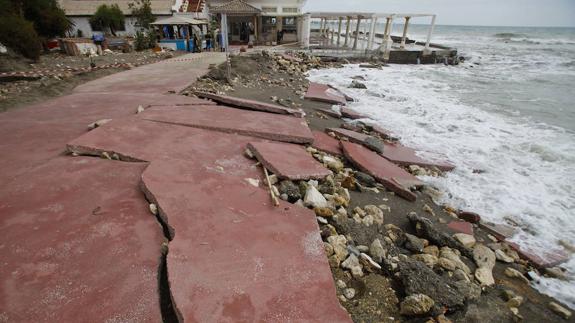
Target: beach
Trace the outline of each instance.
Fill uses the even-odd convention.
[[[189,89],[189,96],[198,90],[224,93],[232,96],[277,103],[290,107],[304,109],[308,123],[312,129],[330,133],[326,128],[339,127],[343,121],[324,112],[331,109],[332,105],[302,99],[309,80],[333,85],[355,98],[355,102],[348,103],[349,107],[373,120],[364,120],[389,129],[403,144],[412,145],[417,148],[433,148],[421,155],[431,160],[447,158],[457,164],[458,159],[449,154],[441,155],[444,151],[435,148],[439,145],[438,140],[428,140],[424,145],[415,145],[415,135],[431,112],[421,115],[407,112],[413,119],[404,118],[386,119],[392,113],[399,113],[388,107],[396,104],[397,110],[406,109],[402,102],[412,103],[416,97],[424,102],[434,102],[431,93],[416,93],[417,89],[408,97],[401,98],[392,94],[401,89],[409,88],[398,75],[390,76],[386,73],[408,74],[410,69],[426,72],[462,68],[466,67],[430,66],[426,67],[394,65],[378,69],[362,68],[357,64],[348,64],[344,61],[322,64],[320,68],[306,66],[301,69],[291,69],[284,59],[272,55],[271,57],[256,55],[232,58],[232,82],[228,83],[223,76],[224,72],[214,71]],[[437,176],[418,176],[423,180],[431,183],[442,192],[439,196],[426,193],[418,193],[418,200],[413,204],[389,192],[380,194],[367,190],[358,193],[352,190],[349,210],[371,204],[388,206],[391,211],[385,213],[385,223],[394,225],[410,234],[416,234],[406,216],[412,212],[428,215],[432,213],[439,226],[453,220],[446,205],[461,208],[462,204],[448,203],[444,196],[451,196],[438,183],[460,171],[456,170]],[[373,294],[371,298],[342,302],[356,321],[385,320],[398,314],[398,307],[388,305],[391,299],[398,306],[403,291],[401,287],[393,291],[394,282],[384,279],[376,279],[372,276],[356,281],[338,267],[331,267],[336,281],[343,280],[363,290]],[[534,283],[527,285],[509,279],[505,274],[505,267],[498,261],[493,271],[498,285],[511,287],[523,295],[527,294],[530,301],[521,307],[521,315],[528,321],[545,321],[545,315],[554,315],[539,306],[548,302],[548,297],[533,290],[531,284],[542,291],[547,291]],[[484,289],[477,314],[485,319],[493,312],[492,320],[513,320],[506,308],[498,290]],[[365,228],[352,229],[347,225],[330,220],[328,227],[333,225],[337,231],[352,237],[356,243],[370,245],[374,232]],[[486,244],[493,243],[487,233],[475,226],[475,235]],[[470,319],[472,311],[450,316],[455,321],[465,318]],[[544,278],[562,286],[566,291],[571,284],[563,280]],[[354,89],[349,87],[355,79],[366,85],[367,89]],[[532,267],[521,261],[518,270],[536,272]],[[560,293],[550,293],[568,304],[569,298]],[[478,166],[466,171],[474,174],[480,174]],[[376,304],[389,306],[386,312]],[[274,57],[288,67],[273,62]],[[494,221],[491,217],[481,214],[484,219]],[[480,189],[475,194],[484,192]],[[467,211],[474,210],[463,207]]]

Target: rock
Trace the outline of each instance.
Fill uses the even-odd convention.
[[[439,314],[441,315],[438,315],[435,319],[436,322],[439,323],[452,323],[452,321],[447,318],[446,318],[444,314]]]
[[[514,259],[506,254],[502,249],[498,249],[500,250],[496,250],[495,253],[496,259],[506,263],[513,263],[514,261]]]
[[[141,113],[145,111],[144,107],[141,105],[139,105],[137,109],[137,113],[136,111],[137,114]]]
[[[379,239],[375,239],[370,246],[369,252],[375,262],[380,263],[382,262],[386,255],[386,251],[383,247],[380,240]]]
[[[569,279],[564,269],[560,267],[554,267],[550,268],[547,268],[545,269],[545,273],[549,276],[553,278],[556,278],[561,280],[568,281]]]
[[[511,308],[512,307],[518,308],[523,302],[524,300],[525,299],[521,296],[516,296],[514,297],[513,297],[506,302],[506,305]]]
[[[364,209],[367,215],[371,215],[373,218],[373,222],[377,224],[383,224],[384,222],[384,217],[383,212],[381,209],[374,205],[365,205]]]
[[[363,141],[363,145],[368,148],[378,153],[383,153],[384,147],[384,145],[382,141],[374,137],[370,136]]]
[[[346,176],[341,183],[341,186],[344,188],[354,190],[356,187],[356,182],[354,177],[352,176]]]
[[[335,192],[336,187],[333,178],[330,177],[332,176],[328,176],[324,182],[321,185],[320,184],[318,189],[320,193],[325,194],[333,195]]]
[[[570,318],[572,314],[570,311],[555,302],[550,302],[549,305],[548,305],[551,310],[566,320]]]
[[[339,279],[336,282],[336,286],[341,289],[343,289],[347,287],[346,283],[343,280]]]
[[[432,268],[438,263],[438,258],[432,255],[426,254],[417,254],[410,257],[413,259],[422,262],[429,267]]]
[[[158,209],[156,204],[152,203],[149,204],[149,209],[152,214],[154,215],[158,215]]]
[[[334,253],[334,249],[332,245],[326,242],[324,242],[324,250],[327,257],[329,257],[333,255]]]
[[[458,217],[463,220],[472,223],[479,223],[481,219],[480,215],[477,214],[472,212],[463,211],[458,213]]]
[[[361,172],[357,171],[354,175],[355,179],[360,182],[367,186],[372,187],[376,185],[376,181],[373,177],[368,174]]]
[[[315,213],[318,217],[326,218],[331,217],[334,215],[334,211],[331,209],[326,207],[320,208],[322,207],[317,207],[313,209]]]
[[[482,293],[481,287],[476,284],[463,280],[461,280],[456,282],[455,281],[454,285],[463,296],[468,300],[474,300],[478,299],[481,295],[481,291]]]
[[[493,276],[492,269],[490,268],[485,267],[481,267],[477,269],[476,270],[474,276],[479,281],[482,286],[491,286],[495,284],[494,278]]]
[[[356,292],[355,289],[351,288],[346,288],[345,290],[344,288],[343,295],[348,299],[353,299],[351,298],[355,297]]]
[[[347,245],[347,240],[345,236],[341,235],[332,235],[327,238],[327,241],[333,248],[335,259],[337,260],[338,264],[342,262],[348,255]]]
[[[437,257],[439,257],[439,249],[437,246],[433,245],[429,246],[428,246],[423,249],[423,253],[433,255]]]
[[[360,82],[356,80],[352,80],[352,82],[349,86],[349,88],[362,89],[367,89],[367,86],[363,83]]]
[[[278,188],[281,197],[282,194],[286,194],[290,203],[294,203],[301,199],[302,195],[298,187],[293,182],[288,180],[283,180],[285,181],[280,182]]]
[[[400,313],[403,315],[410,316],[423,315],[429,312],[435,303],[432,298],[424,294],[415,294],[408,296],[401,302],[400,307]]]
[[[363,277],[364,273],[363,272],[362,267],[357,256],[351,253],[345,261],[341,263],[342,268],[348,269],[351,271],[352,275],[354,278],[358,278]]]
[[[409,221],[414,225],[418,235],[424,237],[434,244],[440,246],[446,246],[460,250],[466,257],[472,258],[473,254],[470,249],[466,247],[458,241],[453,238],[446,233],[434,227],[431,221],[425,217],[419,216],[413,212],[408,215]]]
[[[273,174],[269,176],[269,179],[270,185],[274,185],[278,183],[278,179],[277,175]]]
[[[446,270],[450,271],[454,271],[457,269],[457,265],[453,261],[446,258],[439,258],[438,263],[439,266]]]
[[[368,269],[368,271],[373,272],[377,270],[381,270],[381,266],[377,263],[368,255],[362,252],[359,257],[360,261],[364,268]]]
[[[423,168],[417,165],[409,165],[409,169],[408,167],[410,173],[416,176],[423,176],[427,175],[427,171]]]
[[[492,269],[495,265],[496,261],[496,257],[494,252],[483,244],[477,244],[473,250],[473,258],[478,267],[483,268],[481,267]]]
[[[405,244],[405,248],[411,251],[418,253],[422,253],[424,249],[425,245],[424,246],[424,241],[413,235],[406,233],[405,234],[406,239]]]
[[[470,282],[470,279],[468,275],[462,270],[458,268],[454,271],[453,276],[454,280],[459,281],[465,281]]]
[[[259,179],[251,178],[245,178],[245,179],[248,183],[249,184],[255,187],[259,187]]]
[[[462,233],[458,233],[453,235],[454,238],[466,247],[469,248],[473,247],[475,245],[476,241],[475,237],[471,235]]]
[[[308,207],[319,208],[324,208],[328,207],[328,205],[327,201],[323,195],[313,186],[309,185],[306,193],[304,199],[304,205]]]
[[[333,157],[329,156],[324,156],[323,158],[323,162],[325,163],[327,167],[336,173],[340,172],[344,167],[344,164],[339,160]]]
[[[369,252],[369,247],[364,245],[358,245],[357,248],[357,250],[363,253]]]
[[[460,258],[457,254],[450,249],[446,247],[445,247],[441,249],[440,253],[440,257],[448,259],[455,263],[456,267],[457,268],[465,272],[467,276],[468,275],[471,274],[471,270],[469,268]]]
[[[509,267],[505,269],[505,272],[504,272],[507,277],[513,278],[517,278],[523,281],[527,284],[529,284],[529,280],[520,272],[515,269]]]

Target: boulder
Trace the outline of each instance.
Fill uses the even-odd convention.
[[[456,286],[437,274],[421,262],[410,260],[399,262],[399,272],[406,294],[410,295],[415,294],[425,294],[432,298],[439,306],[445,307],[450,311],[455,311],[464,307],[465,301],[465,297]]]

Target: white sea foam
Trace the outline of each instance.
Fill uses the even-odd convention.
[[[575,134],[569,130],[542,122],[516,104],[526,104],[517,100],[530,100],[529,95],[521,93],[521,89],[508,90],[512,95],[488,85],[507,79],[517,82],[531,82],[528,77],[510,72],[511,67],[498,73],[489,71],[494,67],[487,67],[479,74],[468,66],[453,67],[437,66],[407,66],[393,65],[382,70],[363,69],[356,65],[347,65],[343,69],[311,70],[309,78],[314,81],[333,84],[359,100],[349,106],[369,116],[382,126],[400,137],[403,144],[423,150],[422,155],[432,159],[444,155],[457,166],[455,170],[440,178],[427,177],[422,179],[446,192],[443,202],[462,209],[477,212],[488,221],[516,225],[520,230],[513,239],[524,248],[537,252],[561,249],[558,243],[559,238],[575,244]],[[568,263],[564,264],[571,281],[567,283],[547,278],[542,278],[536,287],[575,308],[575,261],[573,257]],[[346,89],[355,75],[365,76],[368,90]]]

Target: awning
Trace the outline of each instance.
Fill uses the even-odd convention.
[[[199,25],[208,24],[207,20],[202,20],[188,17],[180,16],[173,16],[171,17],[170,17],[158,20],[152,23],[152,25]]]

